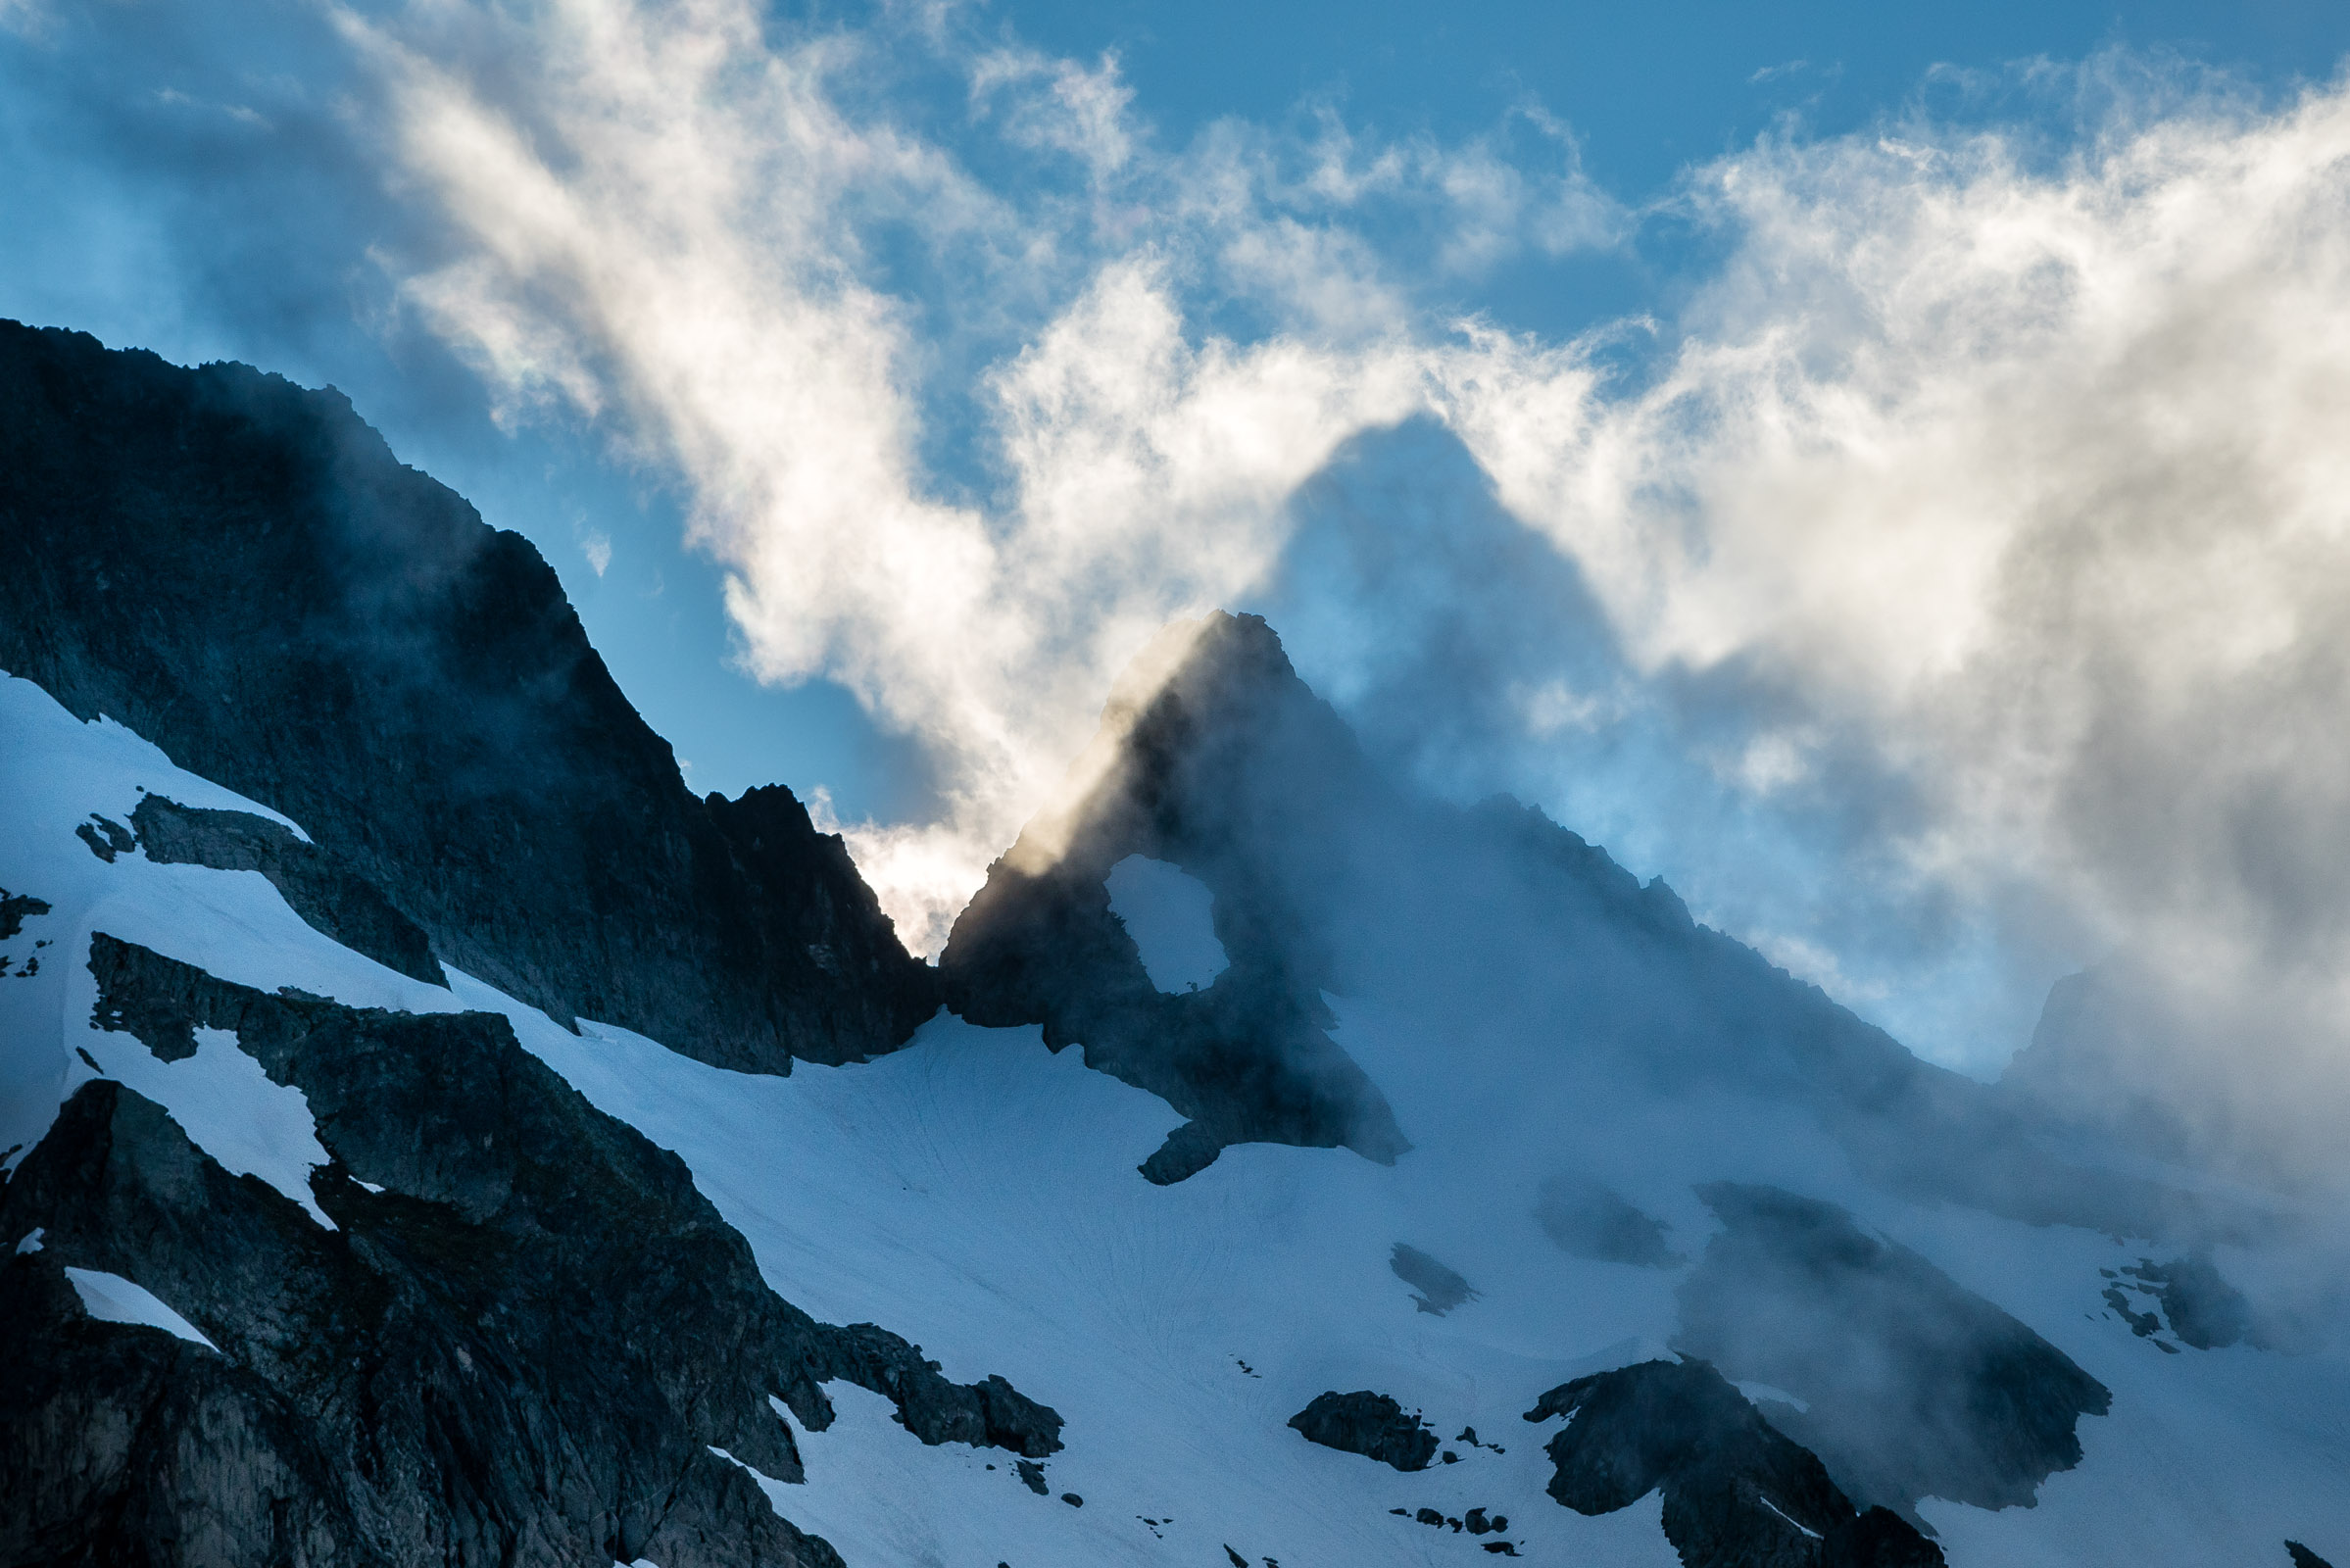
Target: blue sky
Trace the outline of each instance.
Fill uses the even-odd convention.
[[[2210,1008],[2287,973],[2315,1015],[2336,973],[2304,951],[2350,916],[2291,866],[2338,859],[2350,766],[2272,742],[2337,699],[2319,505],[2341,239],[2334,132],[2350,12],[2313,3],[1952,8],[1098,5],[679,7],[0,3],[0,312],[189,360],[230,357],[343,389],[400,451],[547,553],[623,686],[707,789],[820,789],[908,929],[932,922],[1058,777],[1117,670],[1162,619],[1220,604],[1269,612],[1304,667],[1395,765],[1455,796],[1514,790],[1945,1061],[1995,1071],[2055,976],[2117,952],[2208,955],[2215,921],[2235,946],[2192,986]]]

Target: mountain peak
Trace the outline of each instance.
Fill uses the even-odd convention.
[[[1276,634],[1259,616],[1221,613],[1170,626],[1136,660],[1114,690],[1096,737],[1072,773],[1068,796],[1038,814],[956,922],[940,963],[951,1007],[976,1023],[1043,1025],[1049,1046],[1083,1045],[1087,1063],[1158,1095],[1191,1119],[1142,1168],[1153,1182],[1182,1180],[1233,1144],[1261,1141],[1347,1149],[1388,1163],[1408,1147],[1384,1097],[1328,1035],[1330,967],[1296,894],[1294,868],[1270,864],[1265,846],[1281,842],[1304,851],[1336,841],[1318,827],[1370,783],[1350,732],[1296,674]],[[1158,990],[1106,887],[1113,868],[1133,856],[1166,863],[1199,880],[1212,897],[1215,931],[1233,962],[1205,988],[1175,996]]]

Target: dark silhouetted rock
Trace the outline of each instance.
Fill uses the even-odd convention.
[[[1687,1568],[1816,1568],[1828,1562],[1896,1568],[1942,1563],[1941,1553],[1907,1523],[1889,1514],[1859,1515],[1817,1457],[1773,1428],[1714,1368],[1701,1361],[1652,1361],[1574,1380],[1544,1395],[1525,1419],[1572,1418],[1545,1448],[1556,1469],[1547,1489],[1554,1499],[1588,1516],[1616,1511],[1661,1489],[1664,1532]]]
[[[43,900],[27,895],[14,895],[0,888],[0,940],[7,940],[22,933],[24,919],[50,913],[51,906]]]
[[[2332,1568],[2331,1564],[2300,1543],[2288,1540],[2284,1544],[2293,1568]]]
[[[1864,1503],[1881,1503],[1912,1519],[1916,1499],[1930,1494],[1987,1508],[2030,1504],[2045,1477],[2081,1461],[2078,1417],[2108,1410],[2108,1391],[2031,1328],[1955,1283],[1915,1251],[1864,1234],[1842,1208],[1772,1188],[1715,1182],[1697,1191],[1725,1224],[1680,1294],[1683,1327],[1675,1348],[1713,1362],[1733,1377],[1774,1384],[1808,1403],[1808,1411],[1773,1404],[1769,1419],[1824,1460],[1841,1488]]]
[[[1030,1491],[1041,1496],[1050,1494],[1042,1466],[1024,1459],[1015,1462],[1015,1469],[1019,1479]]]
[[[1034,819],[955,923],[940,964],[950,1006],[973,1022],[998,1026],[1041,1024],[1048,1047],[1083,1046],[1087,1064],[1157,1095],[1189,1118],[1141,1168],[1162,1186],[1197,1173],[1232,1143],[1254,1142],[1346,1148],[1385,1163],[1408,1148],[1382,1094],[1327,1033],[1329,964],[1287,879],[1267,866],[1261,848],[1269,835],[1310,858],[1330,836],[1312,823],[1345,807],[1328,796],[1362,786],[1360,756],[1343,722],[1297,678],[1276,637],[1259,617],[1211,614],[1178,657],[1167,639],[1131,671],[1108,707],[1092,754],[1104,767],[1089,791]],[[1214,928],[1231,961],[1207,988],[1175,996],[1153,986],[1133,938],[1111,910],[1106,877],[1129,854],[1172,862],[1212,892]]]
[[[1438,1439],[1416,1417],[1405,1413],[1394,1398],[1367,1390],[1346,1394],[1325,1392],[1286,1423],[1314,1444],[1372,1458],[1404,1472],[1425,1470],[1437,1450]]]
[[[98,813],[91,813],[90,819],[76,826],[75,834],[99,859],[111,865],[120,855],[130,853],[135,847],[135,838],[128,829]]]
[[[1905,1518],[1880,1505],[1872,1505],[1849,1523],[1828,1533],[1821,1544],[1820,1568],[1939,1568],[1945,1559],[1937,1546],[1923,1538]]]
[[[758,1485],[712,1446],[786,1482],[802,1476],[792,1431],[767,1402],[778,1397],[811,1430],[833,1420],[821,1384],[844,1377],[888,1396],[916,1435],[1052,1448],[1059,1418],[1000,1383],[954,1386],[896,1335],[819,1324],[767,1289],[746,1245],[700,1194],[683,1163],[588,1102],[519,1046],[500,1015],[389,1013],[237,986],[99,932],[90,950],[99,1026],[129,1031],[166,1058],[184,1053],[199,1026],[231,1030],[273,1081],[302,1091],[332,1162],[312,1179],[331,1231],[256,1177],[230,1177],[154,1104],[109,1079],[83,1084],[0,1195],[0,1230],[42,1230],[43,1248],[0,1264],[0,1560],[334,1564],[486,1561],[532,1565],[651,1558],[670,1568],[738,1563],[838,1565],[831,1548],[777,1518]],[[220,1348],[216,1354],[163,1333],[90,1321],[65,1279],[66,1264],[122,1274],[164,1298]]]
[[[1394,1244],[1391,1255],[1391,1271],[1418,1293],[1414,1298],[1417,1310],[1440,1316],[1464,1303],[1478,1298],[1479,1295],[1462,1276],[1427,1253],[1404,1244]]]
[[[837,838],[818,835],[787,790],[699,800],[686,790],[669,748],[643,723],[590,647],[553,570],[520,536],[489,528],[461,497],[398,461],[342,398],[231,364],[186,369],[69,332],[0,323],[0,531],[14,547],[0,585],[0,669],[34,680],[79,717],[107,713],[160,746],[175,762],[298,820],[332,861],[379,891],[444,960],[567,1021],[581,1014],[623,1025],[723,1067],[785,1072],[792,1057],[839,1062],[892,1050],[937,1005],[934,975],[906,954]]]

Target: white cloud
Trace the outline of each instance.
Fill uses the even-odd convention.
[[[856,206],[922,216],[936,243],[965,246],[983,267],[1020,224],[934,148],[839,110],[830,83],[856,67],[857,45],[831,36],[770,49],[745,9],[712,2],[682,12],[577,3],[430,38],[347,22],[391,83],[404,172],[445,206],[467,254],[404,285],[408,299],[501,389],[510,417],[558,399],[591,416],[612,411],[626,438],[682,469],[695,488],[695,535],[730,567],[725,596],[758,674],[781,682],[825,672],[943,755],[954,810],[944,823],[848,828],[876,886],[916,944],[935,944],[952,914],[1082,742],[1113,672],[1170,617],[1210,608],[1256,577],[1280,543],[1271,526],[1283,499],[1350,429],[1406,412],[1418,385],[1410,364],[1333,359],[1280,338],[1249,348],[1186,338],[1162,256],[1151,245],[1105,258],[1026,348],[984,378],[983,404],[999,426],[1011,505],[996,515],[938,498],[914,459],[922,418],[905,305],[858,280]],[[1039,80],[1059,121],[1013,117],[1018,140],[1081,152],[1099,174],[1121,163],[1123,93],[1108,63],[1093,74],[991,57],[979,67],[983,101]]]
[[[2193,104],[2037,173],[1994,135],[1766,146],[1707,170],[1697,197],[1744,238],[1667,372],[1637,397],[1598,397],[1569,353],[1496,344],[1467,361],[1485,379],[1450,408],[1508,503],[1583,564],[1639,662],[1650,669],[1739,664],[1825,723],[1860,734],[1926,808],[1903,849],[1913,876],[2064,938],[2080,958],[2122,944],[2193,989],[2232,997],[2238,1020],[2324,1017],[2324,1006],[2254,1003],[2338,987],[2350,912],[2350,751],[2340,736],[2350,587],[2350,96],[2335,88],[2269,118]],[[2327,1048],[2294,1047],[2346,1078],[2337,1022]],[[2013,1037],[1974,1051],[1995,1062]]]

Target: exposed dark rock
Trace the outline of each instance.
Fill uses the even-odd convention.
[[[1172,1185],[1198,1173],[1215,1160],[1225,1144],[1218,1134],[1199,1121],[1187,1121],[1172,1131],[1160,1146],[1138,1167],[1146,1179],[1156,1185]]]
[[[129,853],[135,846],[134,836],[122,825],[93,812],[90,819],[76,826],[75,835],[104,862],[112,864],[120,855]]]
[[[1407,1473],[1426,1469],[1437,1450],[1438,1439],[1416,1416],[1406,1414],[1394,1398],[1369,1391],[1342,1394],[1332,1391],[1319,1396],[1286,1424],[1316,1445],[1363,1455]]]
[[[1922,1537],[1905,1518],[1880,1505],[1873,1505],[1864,1510],[1852,1524],[1830,1533],[1822,1542],[1820,1568],[1937,1568],[1945,1561],[1938,1547]]]
[[[1440,1316],[1464,1303],[1478,1298],[1479,1295],[1462,1276],[1429,1254],[1404,1244],[1394,1244],[1391,1255],[1391,1270],[1417,1293],[1414,1298],[1417,1310]]]
[[[1772,1383],[1807,1402],[1806,1412],[1773,1403],[1769,1420],[1824,1459],[1840,1487],[1864,1503],[1881,1503],[1913,1520],[1916,1499],[1931,1494],[1986,1508],[2030,1505],[2042,1480],[2081,1461],[2077,1419],[2108,1410],[2109,1392],[2040,1336],[1985,1299],[1962,1288],[1915,1251],[1864,1234],[1841,1208],[1767,1187],[1715,1183],[1697,1191],[1726,1224],[1679,1294],[1683,1324],[1675,1348],[1704,1357],[1735,1378]]]
[[[994,1446],[1038,1459],[1059,1450],[1059,1414],[1021,1396],[1003,1377],[992,1375],[971,1386],[954,1384],[939,1375],[937,1364],[923,1359],[920,1348],[874,1325],[862,1324],[829,1331],[828,1372],[896,1400],[902,1424],[927,1444],[958,1442],[975,1446]]]
[[[1664,1531],[1687,1568],[1816,1568],[1823,1563],[1891,1568],[1941,1564],[1941,1553],[1904,1521],[1882,1512],[1859,1515],[1817,1458],[1772,1427],[1714,1368],[1701,1361],[1652,1361],[1574,1380],[1544,1395],[1525,1419],[1571,1418],[1546,1446],[1556,1470],[1546,1490],[1557,1501],[1588,1516],[1615,1511],[1661,1488]]]
[[[49,913],[52,907],[47,902],[28,895],[13,895],[0,888],[0,941],[12,938],[22,933],[24,919]]]
[[[1082,1507],[1084,1500],[1081,1495],[1073,1493],[1065,1493],[1060,1495],[1063,1502],[1074,1507]]]
[[[2130,1297],[2120,1284],[2109,1284],[2102,1292],[2103,1298],[2114,1312],[2140,1338],[2149,1338],[2161,1332],[2164,1325],[2161,1315],[2155,1311],[2138,1311],[2132,1307]],[[2164,1348],[2173,1348],[2165,1344]]]
[[[177,763],[284,813],[423,931],[442,959],[567,1021],[582,1014],[628,1026],[719,1066],[784,1072],[793,1056],[837,1063],[893,1049],[936,1006],[935,976],[905,953],[838,839],[817,834],[787,790],[699,801],[685,789],[669,748],[639,719],[588,643],[554,572],[524,539],[489,528],[463,499],[398,461],[335,391],[311,392],[238,365],[179,369],[145,352],[111,353],[81,334],[0,323],[0,530],[16,548],[0,583],[0,668],[34,680],[79,717],[108,713],[161,747]]]
[[[2208,1255],[2192,1254],[2160,1264],[2148,1258],[2122,1270],[2157,1297],[2173,1333],[2184,1344],[2202,1350],[2248,1343],[2259,1346],[2263,1343],[2245,1297],[2226,1281]],[[2132,1314],[2120,1301],[2121,1290],[2109,1287],[2105,1296],[2141,1336],[2151,1334],[2158,1325],[2149,1314]]]
[[[1640,1210],[1604,1184],[1586,1176],[1561,1175],[1543,1183],[1538,1198],[1535,1216],[1552,1241],[1568,1255],[1652,1268],[1671,1268],[1685,1260],[1665,1244],[1665,1225]]]
[[[1015,1462],[1015,1470],[1022,1483],[1037,1495],[1049,1495],[1049,1491],[1042,1466],[1024,1459]]]
[[[441,986],[447,983],[423,931],[394,906],[379,890],[275,821],[245,812],[188,808],[152,793],[142,798],[130,821],[147,858],[162,863],[197,863],[217,869],[260,871],[307,923],[338,943],[413,978]]]
[[[2288,1540],[2284,1544],[2293,1568],[2332,1568],[2331,1564],[2300,1543]]]
[[[833,1419],[821,1384],[844,1377],[886,1395],[917,1435],[1052,1448],[1059,1418],[1002,1385],[953,1386],[896,1335],[820,1325],[766,1288],[746,1245],[699,1193],[682,1162],[594,1107],[517,1045],[504,1017],[482,1014],[399,1015],[236,986],[100,933],[91,946],[101,1027],[127,1029],[168,1057],[199,1027],[229,1028],[273,1081],[302,1090],[332,1161],[312,1183],[331,1232],[255,1177],[230,1177],[155,1105],[108,1079],[83,1085],[0,1195],[0,1231],[43,1230],[43,1248],[0,1266],[0,1560],[185,1563],[605,1562],[838,1564],[830,1548],[776,1517],[759,1487],[711,1446],[788,1482],[802,1475],[792,1431],[767,1404],[772,1395],[812,1430]],[[61,1273],[66,1264],[119,1273],[156,1292],[220,1348],[218,1356],[158,1332],[91,1322]]]
[[[1042,1024],[1049,1047],[1083,1046],[1087,1064],[1158,1095],[1190,1119],[1141,1169],[1161,1185],[1189,1177],[1236,1142],[1346,1148],[1386,1163],[1408,1148],[1382,1094],[1327,1034],[1329,963],[1287,881],[1264,862],[1263,844],[1282,841],[1310,858],[1331,836],[1313,825],[1338,807],[1328,792],[1360,787],[1360,756],[1343,722],[1295,676],[1276,637],[1259,617],[1211,614],[1171,670],[1148,656],[1112,699],[1096,745],[1106,768],[1088,793],[1033,820],[956,922],[940,963],[951,1007],[985,1025]],[[1133,938],[1111,910],[1105,880],[1115,863],[1136,853],[1180,866],[1211,890],[1216,933],[1232,961],[1205,989],[1162,995],[1151,981]]]

